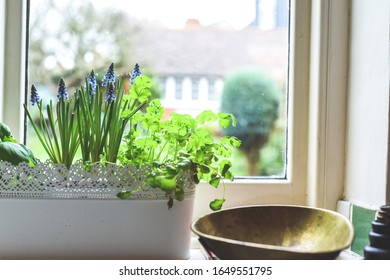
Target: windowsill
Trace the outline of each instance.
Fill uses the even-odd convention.
[[[346,251],[342,251],[338,257],[337,256],[336,260],[362,260],[363,258],[363,257],[349,250],[344,250]],[[188,260],[207,260],[207,257],[202,253],[201,249],[191,249],[190,255],[190,259]]]
[[[357,254],[352,251],[348,249],[343,251],[342,251],[338,257],[337,260],[363,260],[364,258],[358,254]]]

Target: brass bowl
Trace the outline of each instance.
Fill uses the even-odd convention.
[[[335,259],[342,250],[350,246],[353,238],[353,228],[349,220],[340,214],[333,211],[323,209],[300,206],[276,205],[264,205],[262,206],[254,206],[234,208],[223,210],[206,215],[194,221],[191,227],[192,231],[199,236],[199,240],[206,250],[211,251],[218,259]]]

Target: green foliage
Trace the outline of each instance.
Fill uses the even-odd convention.
[[[0,161],[5,161],[9,162],[14,165],[16,165],[22,162],[27,162],[32,167],[34,167],[36,163],[36,159],[34,155],[31,150],[24,145],[17,142],[13,136],[8,126],[0,122]]]
[[[6,125],[2,123],[0,123],[0,140],[3,141],[6,137],[9,138],[13,138],[12,134],[9,127]]]
[[[112,81],[106,86],[99,87],[96,83],[93,70],[87,79],[85,84],[75,93],[74,100],[68,100],[66,91],[62,78],[60,83],[59,94],[64,89],[65,99],[60,94],[56,107],[56,116],[54,113],[52,100],[46,107],[48,122],[43,110],[42,100],[36,103],[39,109],[40,121],[38,125],[35,124],[26,105],[24,106],[31,123],[41,143],[45,149],[52,163],[63,163],[68,169],[72,165],[77,151],[80,146],[83,162],[95,164],[102,160],[107,162],[116,163],[119,149],[127,123],[141,107],[145,105],[150,95],[151,82],[148,77],[140,77],[130,88],[128,97],[124,95],[123,87],[124,77],[115,82],[112,63]],[[31,91],[35,91],[34,85]],[[88,79],[93,79],[93,82]]]
[[[285,162],[286,154],[285,155],[286,147],[286,139],[284,130],[275,129],[270,136],[268,143],[262,148],[260,157],[261,159],[260,166],[259,166],[262,176],[273,176],[284,175]]]
[[[180,174],[184,171],[192,172],[196,182],[204,180],[214,187],[218,187],[222,179],[234,180],[234,177],[230,170],[232,164],[228,159],[232,153],[232,148],[240,146],[240,141],[234,137],[224,137],[219,141],[214,140],[205,127],[214,122],[222,123],[226,127],[237,122],[232,114],[216,114],[211,111],[204,111],[194,118],[190,115],[173,113],[169,120],[163,120],[164,111],[159,100],[155,99],[150,102],[145,112],[138,112],[133,115],[129,132],[125,136],[125,144],[119,157],[121,164],[132,164],[136,166],[141,166],[147,164],[152,164],[153,169],[148,178],[148,184],[153,187],[159,188],[169,194],[173,194],[177,200],[183,199],[183,187],[179,179]],[[128,197],[129,193],[125,191],[117,195],[122,198]],[[139,76],[136,80],[141,81]],[[223,203],[221,199],[220,206]]]
[[[168,205],[172,208],[174,198],[179,201],[184,199],[184,181],[181,177],[184,171],[189,173],[194,182],[205,180],[216,189],[224,179],[234,180],[231,170],[232,164],[229,160],[233,149],[240,146],[241,142],[235,137],[224,136],[219,140],[214,140],[207,127],[216,121],[223,129],[236,124],[236,119],[231,113],[214,113],[210,111],[204,111],[194,118],[187,114],[172,113],[169,119],[164,119],[164,110],[159,99],[150,100],[152,85],[150,77],[141,74],[137,64],[130,79],[129,94],[125,94],[123,88],[124,78],[115,79],[113,63],[104,77],[104,83],[100,88],[96,82],[94,71],[88,76],[85,84],[75,93],[74,102],[68,99],[65,83],[61,79],[55,120],[52,101],[47,106],[47,123],[43,111],[42,101],[33,85],[30,103],[39,105],[40,123],[35,125],[26,106],[26,111],[36,133],[53,163],[64,163],[69,169],[78,148],[80,148],[85,170],[89,170],[92,164],[130,164],[136,167],[151,166],[151,171],[144,186],[137,190],[123,190],[116,195],[122,199],[129,198],[144,187],[158,188],[165,192],[170,199]],[[217,209],[223,206],[224,197],[211,204],[210,208]]]
[[[227,135],[237,135],[255,134],[261,136],[268,136],[278,115],[279,98],[277,86],[273,80],[266,74],[259,69],[245,68],[237,71],[229,75],[226,79],[223,91],[221,109],[224,112],[232,113],[237,119],[237,125],[226,128]]]
[[[104,102],[104,97],[107,93],[107,87],[105,93],[104,89],[98,86],[96,88],[96,94],[90,96],[90,86],[87,82],[85,87],[81,87],[76,94],[76,108],[75,112],[78,120],[78,130],[80,138],[83,161],[95,163],[100,161],[102,156],[104,156],[104,160],[112,163],[116,163],[120,145],[123,137],[123,134],[129,121],[137,111],[144,106],[151,94],[150,92],[151,82],[147,76],[138,78],[129,91],[129,95],[125,95],[123,89],[124,78],[122,77],[116,85],[116,98],[110,103]]]
[[[80,144],[77,127],[78,123],[74,113],[74,101],[63,98],[57,101],[55,114],[53,108],[53,103],[50,99],[50,103],[46,105],[46,116],[44,112],[43,100],[40,100],[37,105],[39,110],[39,125],[35,124],[31,115],[27,108],[26,104],[24,104],[24,108],[36,134],[50,159],[54,163],[63,163],[68,168],[70,168]],[[61,78],[60,85],[63,80]]]
[[[259,157],[259,150],[268,140],[268,139],[278,115],[279,102],[278,89],[275,82],[266,74],[262,71],[255,68],[243,68],[232,73],[226,78],[222,96],[221,110],[225,112],[233,114],[237,119],[237,125],[225,128],[226,135],[235,136],[243,140],[240,148],[246,155],[250,165],[256,165]]]
[[[220,199],[216,199],[211,202],[210,203],[209,205],[210,207],[213,211],[217,211],[221,209],[225,200],[224,198]]]

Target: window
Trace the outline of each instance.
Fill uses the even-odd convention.
[[[181,78],[176,78],[175,81],[175,99],[178,100],[182,100],[183,98],[183,79]]]
[[[192,100],[198,100],[199,98],[199,79],[195,78],[192,78],[191,97]]]
[[[290,73],[289,88],[291,93],[287,101],[289,105],[288,142],[288,164],[285,179],[276,180],[272,178],[260,179],[237,180],[227,186],[227,202],[226,207],[237,205],[257,203],[285,203],[304,204],[308,203],[307,196],[315,193],[321,200],[326,200],[332,191],[326,184],[314,189],[306,187],[316,181],[322,182],[331,177],[332,173],[330,169],[341,169],[337,162],[332,162],[333,166],[329,167],[325,173],[311,172],[321,170],[318,165],[333,155],[339,156],[340,150],[336,154],[332,153],[332,149],[322,150],[322,146],[315,145],[317,139],[324,139],[333,140],[334,131],[340,132],[328,123],[323,135],[318,135],[318,128],[323,126],[323,120],[320,116],[329,115],[327,110],[333,110],[340,95],[328,90],[326,95],[315,95],[311,96],[309,105],[309,92],[315,91],[315,87],[322,84],[324,75],[318,75],[318,67],[310,66],[316,58],[322,58],[318,62],[322,69],[327,69],[323,65],[330,65],[325,49],[334,46],[334,42],[342,43],[347,36],[339,36],[338,40],[332,39],[326,44],[319,44],[330,35],[333,36],[332,30],[325,32],[331,24],[326,20],[332,16],[338,24],[347,18],[349,6],[341,1],[331,1],[332,5],[325,3],[313,3],[313,8],[310,0],[291,1],[291,16]],[[14,131],[23,130],[23,119],[21,113],[18,109],[23,101],[25,74],[24,56],[25,28],[24,22],[27,1],[4,1],[0,5],[0,14],[8,16],[0,17],[5,27],[4,39],[4,46],[0,45],[1,52],[6,58],[0,69],[0,75],[5,83],[1,102],[3,112],[0,120],[11,124]],[[197,195],[199,202],[204,197],[210,198],[209,189],[199,186]],[[320,96],[325,96],[326,100],[333,100],[322,106],[315,106]],[[197,212],[207,211],[201,203],[197,203]],[[333,49],[333,56],[340,49],[345,51],[345,47]],[[308,159],[316,163],[314,167],[307,164]],[[172,78],[167,76],[167,89]],[[22,133],[18,133],[17,138],[22,139]],[[14,32],[15,28],[20,28],[21,32]],[[337,184],[336,190],[340,189],[341,184]],[[320,206],[325,204],[320,202],[315,204]],[[345,114],[345,110],[341,108],[340,112]],[[199,88],[204,80],[200,79]],[[17,33],[20,37],[10,35]],[[313,30],[317,32],[311,37]],[[331,81],[331,76],[325,76]],[[310,125],[308,123],[310,112]]]
[[[215,85],[215,80],[211,79],[208,79],[208,100],[215,100],[216,98],[216,94],[215,90],[216,92]]]
[[[67,83],[68,90],[71,94],[92,69],[102,77],[111,61],[118,65],[116,73],[128,73],[135,62],[140,64],[144,72],[151,73],[158,79],[162,76],[169,76],[174,79],[174,90],[167,86],[162,93],[163,104],[168,112],[177,112],[195,115],[204,110],[222,111],[234,114],[238,120],[238,127],[225,130],[211,127],[216,137],[223,135],[235,136],[243,141],[242,149],[234,151],[234,174],[241,177],[248,176],[286,178],[286,140],[287,134],[286,91],[288,60],[288,27],[280,25],[280,21],[288,22],[289,1],[271,0],[225,1],[217,0],[188,1],[186,5],[176,0],[158,1],[154,0],[122,2],[118,0],[107,3],[96,1],[68,1],[30,0],[31,6],[30,19],[29,84],[33,83],[54,99],[59,77],[63,77]],[[29,128],[28,144],[32,145],[37,141],[34,131]],[[203,80],[203,85],[190,81],[195,76]],[[158,13],[151,12],[145,5],[157,8]],[[231,82],[229,88],[229,80],[240,78],[240,83]],[[105,21],[95,20],[104,17]]]

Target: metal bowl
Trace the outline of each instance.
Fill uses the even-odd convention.
[[[263,205],[226,209],[206,215],[194,221],[191,227],[192,231],[199,236],[199,240],[206,250],[210,252],[220,259],[335,259],[342,250],[350,246],[353,238],[353,228],[349,220],[340,214],[333,211],[323,209],[300,206],[276,205]]]

